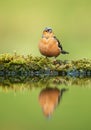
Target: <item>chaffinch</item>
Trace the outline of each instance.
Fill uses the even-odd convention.
[[[65,92],[69,89],[63,88],[61,90],[55,87],[56,88],[49,87],[47,86],[46,88],[42,89],[39,95],[39,102],[45,116],[46,117],[51,117],[55,109],[58,105],[60,102],[64,92]]]
[[[42,37],[39,43],[39,50],[41,54],[47,57],[56,57],[62,53],[63,54],[69,54],[69,52],[64,51],[62,45],[61,46],[60,42],[56,37],[53,32],[51,28],[48,28],[46,27],[43,32]]]

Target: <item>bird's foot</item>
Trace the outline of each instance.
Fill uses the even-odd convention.
[[[55,65],[58,64],[60,65],[64,62],[61,60],[57,60],[56,57],[53,61],[54,66]]]

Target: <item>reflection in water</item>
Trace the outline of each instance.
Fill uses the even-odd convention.
[[[63,85],[67,86],[74,85],[81,87],[91,87],[91,78],[79,78],[63,77],[60,76],[59,78],[58,76],[52,77],[36,77],[38,76],[34,77],[27,77],[23,76],[25,77],[20,76],[16,77],[4,77],[0,76],[0,90],[6,91],[7,89],[7,91],[11,90],[16,92],[17,91],[21,91],[21,90],[23,91],[27,89],[30,90],[33,88],[47,88],[45,87],[52,85],[50,84],[54,84],[55,86],[59,85]]]
[[[0,89],[2,86],[2,90],[3,89],[7,87],[7,89],[15,90],[19,90],[20,89],[21,91],[22,87],[24,90],[24,88],[26,89],[39,88],[37,87],[41,88],[45,87],[51,84],[51,83],[56,85],[60,85],[62,84],[66,86],[75,85],[79,86],[79,87],[83,86],[84,87],[90,87],[91,85],[91,78],[80,78],[64,77],[60,77],[62,76],[58,77],[59,76],[52,77],[46,77],[48,76],[44,77],[36,77],[38,76],[34,77],[24,77],[26,76],[22,77],[24,76],[12,77],[6,77],[0,76]]]
[[[1,91],[8,92],[9,90],[11,91],[15,91],[13,92],[20,91],[24,91],[28,90],[28,91],[35,88],[36,90],[36,88],[40,88],[42,89],[40,93],[39,94],[39,102],[40,106],[42,109],[45,117],[51,117],[54,111],[57,107],[61,100],[64,92],[66,91],[68,87],[65,86],[69,86],[74,85],[81,87],[82,86],[87,87],[91,87],[91,78],[79,78],[63,77],[57,77],[59,76],[51,77],[36,77],[38,76],[34,77],[24,77],[26,76],[22,77],[23,76],[15,77],[4,77],[0,76],[0,93]],[[62,86],[60,85],[64,85],[62,87],[64,86],[66,88],[60,89],[58,88]]]
[[[48,87],[43,89],[42,90],[39,95],[39,102],[44,114],[46,117],[50,117],[53,113],[55,109],[59,103],[61,98],[62,98],[63,93],[68,89],[64,88],[60,90],[61,89]]]

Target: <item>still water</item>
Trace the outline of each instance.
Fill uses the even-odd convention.
[[[61,130],[91,130],[91,79],[89,78],[82,78],[78,79],[78,78],[57,77],[47,77],[39,78],[39,77],[20,79],[20,77],[16,78],[12,78],[0,77],[0,130],[24,130],[28,129],[31,130],[56,130],[54,129]]]

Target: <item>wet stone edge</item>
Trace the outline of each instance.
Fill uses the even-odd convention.
[[[91,70],[76,70],[72,69],[74,70],[70,70],[66,71],[68,70],[64,71],[65,70],[61,71],[63,70],[60,71],[47,69],[45,70],[42,69],[38,70],[33,70],[29,71],[31,70],[23,71],[18,71],[20,70],[14,71],[4,70],[0,70],[0,77],[4,76],[2,77],[6,76],[7,77],[17,77],[18,76],[23,77],[21,76],[25,77],[23,76],[28,77],[26,76],[31,77],[37,76],[41,77],[44,76],[42,77],[47,76],[61,76],[76,77],[82,77],[80,78],[84,77],[82,78],[87,77],[91,77]]]

